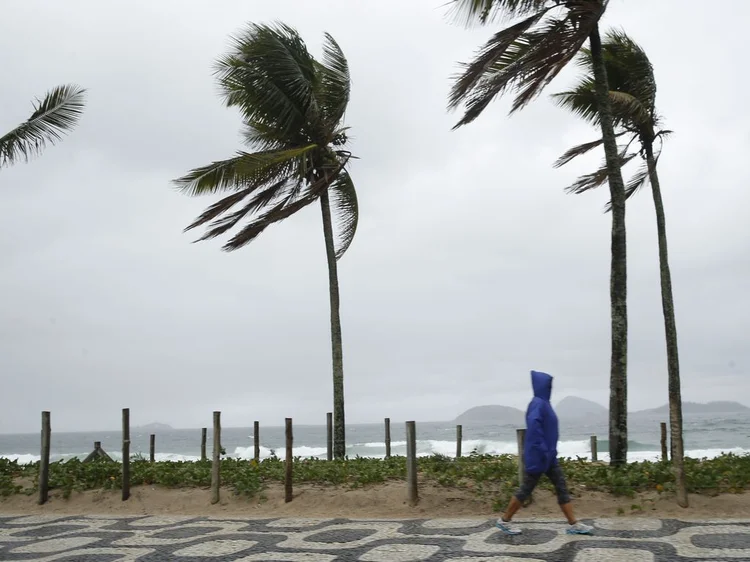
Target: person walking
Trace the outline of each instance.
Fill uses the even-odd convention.
[[[496,527],[506,534],[511,535],[521,534],[521,530],[511,524],[512,517],[522,506],[524,501],[531,496],[542,475],[546,475],[554,485],[559,505],[569,524],[567,534],[592,534],[593,528],[578,521],[575,517],[563,473],[558,463],[557,446],[559,431],[558,419],[550,403],[553,377],[547,373],[531,370],[531,379],[534,396],[526,411],[526,432],[523,455],[525,464],[525,474],[519,489],[511,500],[506,512],[497,520]]]

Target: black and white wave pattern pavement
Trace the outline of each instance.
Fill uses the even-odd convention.
[[[565,534],[565,525],[559,521],[517,521],[525,534],[514,537],[505,536],[494,528],[494,520],[448,519],[422,520],[268,519],[263,520],[159,516],[129,517],[102,516],[64,517],[34,515],[21,517],[0,516],[0,561],[75,562],[158,562],[178,560],[201,562],[350,562],[563,562],[639,562],[750,561],[750,520],[723,520],[696,522],[650,519],[607,519],[583,520],[595,527],[595,536],[572,536]]]

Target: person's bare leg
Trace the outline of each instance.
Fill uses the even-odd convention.
[[[567,520],[570,525],[574,525],[577,521],[574,515],[572,505],[572,501],[564,504],[560,505],[561,510],[565,516]]]
[[[511,522],[512,518],[519,510],[522,506],[521,502],[514,496],[511,500],[503,516],[502,515],[502,520],[506,522]]]

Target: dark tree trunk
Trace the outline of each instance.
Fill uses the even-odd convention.
[[[598,26],[590,33],[590,43],[595,82],[595,90],[600,120],[608,174],[612,212],[610,297],[611,301],[611,340],[609,445],[610,465],[619,466],[627,462],[628,441],[627,424],[627,346],[628,340],[627,309],[627,262],[625,208],[625,190],[616,138],[614,130],[606,72]]]
[[[334,420],[333,437],[333,455],[335,459],[342,459],[346,456],[345,433],[345,412],[342,338],[340,316],[340,302],[336,259],[331,214],[328,193],[326,188],[320,196],[329,278],[332,353],[333,375],[333,416]]]
[[[688,501],[683,458],[684,454],[681,388],[677,335],[671,278],[668,256],[668,251],[665,216],[652,142],[645,142],[644,146],[646,154],[649,177],[651,185],[656,215],[662,302],[665,329],[668,370],[669,413],[672,451],[672,460],[676,483],[677,503],[682,507],[688,507]]]

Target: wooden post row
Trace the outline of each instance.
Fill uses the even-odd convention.
[[[327,445],[327,460],[330,461],[333,459],[333,416],[332,412],[328,412],[326,416]]]
[[[385,458],[388,459],[391,457],[391,439],[390,422],[390,418],[385,418]]]
[[[206,461],[207,459],[206,447],[207,435],[207,428],[202,428],[201,433],[201,461]]]
[[[406,421],[406,445],[407,467],[407,499],[410,506],[415,506],[418,502],[417,467],[416,432],[415,421]]]
[[[285,472],[285,503],[291,502],[293,498],[293,437],[292,418],[285,418],[285,425],[286,447]]]
[[[260,462],[260,440],[259,425],[259,421],[254,421],[254,434],[253,432],[254,440],[254,458],[256,463]]]
[[[126,501],[130,496],[130,426],[129,422],[130,418],[129,413],[129,408],[123,408],[122,411],[122,501]]]
[[[598,453],[597,436],[594,435],[590,437],[591,459],[592,462],[598,462]]]
[[[155,462],[155,434],[151,434],[150,437],[150,462],[153,463]]]
[[[41,444],[41,453],[39,473],[39,480],[38,489],[39,493],[38,500],[39,505],[45,504],[48,499],[49,473],[50,448],[51,434],[51,416],[49,411],[42,411]]]
[[[220,500],[220,487],[221,483],[220,478],[221,446],[221,411],[213,411],[213,444],[212,463],[211,486],[211,504],[217,504]]]
[[[456,425],[456,458],[460,458],[462,455],[462,425]]]
[[[666,462],[668,460],[667,443],[667,425],[664,421],[660,424],[661,436],[661,453],[662,461]]]

